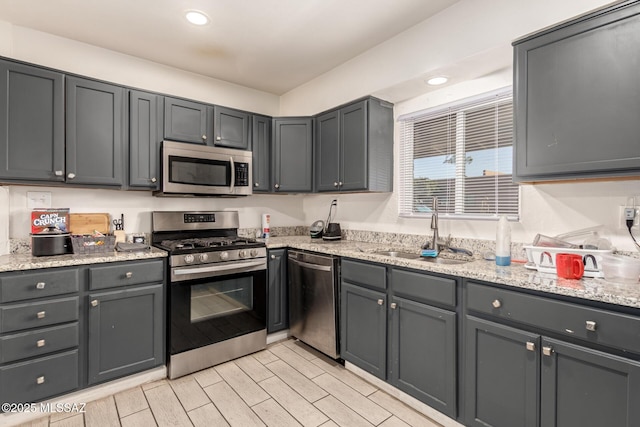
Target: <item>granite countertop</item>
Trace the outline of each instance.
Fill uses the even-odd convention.
[[[307,236],[289,236],[268,238],[267,245],[269,249],[288,247],[392,265],[474,279],[506,285],[510,287],[526,289],[636,308],[640,308],[640,284],[617,283],[601,279],[584,278],[580,280],[574,280],[559,278],[554,274],[542,273],[525,268],[523,264],[512,263],[510,267],[497,267],[493,261],[477,259],[464,264],[434,264],[418,259],[407,259],[377,254],[375,252],[393,250],[418,253],[418,248],[404,247],[396,245],[350,241],[346,240],[334,242],[312,239]]]
[[[0,256],[0,272],[6,272],[20,270],[27,270],[45,268],[71,266],[124,261],[132,261],[146,259],[167,257],[167,252],[153,247],[150,250],[137,252],[123,252],[111,251],[106,253],[86,255],[84,254],[75,254],[39,257],[35,257],[30,254],[10,254]]]

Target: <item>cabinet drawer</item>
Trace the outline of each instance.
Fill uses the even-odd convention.
[[[391,276],[392,289],[395,295],[421,302],[443,304],[454,308],[456,304],[456,281],[453,279],[440,277],[416,272],[392,269]]]
[[[72,351],[14,364],[0,368],[0,401],[4,402],[19,403],[40,401],[50,397],[74,390],[79,387],[78,374],[78,350]]]
[[[467,284],[468,310],[489,315],[496,318],[506,319],[540,328],[564,335],[582,339],[586,341],[637,353],[640,353],[640,317],[637,317],[579,305],[497,288],[469,282]]]
[[[79,269],[65,269],[61,270],[53,269],[48,269],[35,272],[31,271],[29,272],[5,274],[0,276],[0,302],[9,302],[51,296],[75,292],[79,291]]]
[[[386,290],[386,269],[384,266],[368,264],[343,259],[341,263],[341,273],[342,279],[347,281],[382,290]]]
[[[22,359],[34,357],[61,350],[78,346],[79,340],[78,323],[76,323],[39,329],[27,332],[0,337],[0,364],[16,361]]]
[[[38,302],[7,305],[0,308],[0,333],[22,330],[78,320],[79,312],[79,297],[70,297]]]
[[[156,282],[162,282],[164,277],[164,271],[162,259],[152,261],[121,264],[93,267],[89,268],[90,274],[90,278],[89,289],[94,290],[122,286]]]

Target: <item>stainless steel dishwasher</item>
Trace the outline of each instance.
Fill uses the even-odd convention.
[[[294,250],[288,250],[289,297],[289,309],[290,331],[291,335],[331,357],[335,359],[339,358],[339,287],[338,274],[339,262],[337,257]]]

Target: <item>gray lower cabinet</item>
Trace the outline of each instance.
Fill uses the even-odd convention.
[[[68,76],[66,80],[66,181],[70,183],[112,186],[122,186],[124,179],[124,150],[126,138],[126,104],[125,89],[122,87],[82,78]]]
[[[288,292],[287,259],[287,249],[273,249],[268,251],[268,283],[267,296],[268,300],[267,323],[267,332],[272,333],[289,328]]]
[[[169,97],[164,97],[164,139],[205,145],[207,144],[212,145],[211,139],[213,135],[212,106],[187,100]]]
[[[251,114],[247,112],[215,105],[213,109],[214,130],[215,138],[213,142],[215,146],[247,150],[251,150]]]
[[[88,384],[92,385],[161,365],[164,360],[163,311],[163,284],[147,285],[102,292],[93,292],[88,295],[88,316],[87,320],[88,338]]]
[[[311,192],[313,188],[313,146],[312,119],[307,117],[299,118],[277,118],[273,120],[272,159],[272,183],[274,192]]]
[[[64,107],[64,76],[60,73],[11,62],[0,60],[0,74],[2,78],[0,86],[0,156],[3,160],[0,165],[0,178],[10,180],[64,181],[65,160]]]
[[[271,130],[272,118],[258,115],[252,115],[252,162],[253,192],[267,192],[271,191],[270,179],[271,171],[271,139],[272,135]]]
[[[160,146],[163,136],[163,99],[161,95],[134,90],[130,90],[129,95],[129,176],[128,185],[132,187],[156,190],[159,184],[160,162]]]
[[[640,58],[640,2],[624,1],[569,21],[514,42],[514,102],[515,108],[514,181],[552,180],[632,175],[640,174],[640,102],[640,80],[637,75]],[[616,64],[612,68],[602,64]]]
[[[371,97],[317,116],[315,120],[316,129],[315,170],[316,190],[320,192],[327,191],[392,191],[393,173],[393,104]]]

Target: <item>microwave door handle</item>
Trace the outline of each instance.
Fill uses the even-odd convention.
[[[230,159],[231,171],[231,176],[230,193],[232,193],[234,192],[235,182],[235,172],[236,174],[235,167],[233,157],[234,156],[230,156],[229,159]]]

